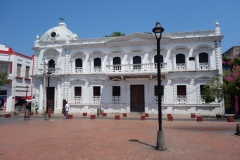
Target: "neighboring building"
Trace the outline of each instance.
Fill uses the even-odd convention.
[[[224,56],[228,58],[233,58],[237,57],[240,58],[240,46],[234,46],[232,47],[222,54],[222,56]]]
[[[240,100],[240,95],[231,95],[231,99],[229,104],[225,105],[226,114],[234,114],[234,110],[235,106],[237,109],[239,105],[240,107],[240,103],[239,98]],[[222,54],[222,56],[224,56],[228,58],[233,58],[231,59],[238,57],[236,58],[240,58],[240,46],[234,46],[232,47]],[[222,60],[223,72],[226,71],[231,71],[233,75],[233,76],[226,77],[227,80],[230,81],[238,77],[239,75],[239,73],[234,70],[234,67],[236,66],[229,66],[230,62],[226,62]],[[239,113],[237,114],[240,114],[240,110]]]
[[[24,100],[22,102],[21,98],[26,97],[26,93],[27,93],[27,96],[31,96],[31,86],[32,80],[30,76],[32,75],[32,58],[16,52],[13,52],[12,48],[8,47],[4,45],[0,45],[0,72],[7,72],[8,74],[8,78],[12,80],[13,81],[9,84],[4,86],[0,86],[0,111],[5,111],[9,112],[14,111],[16,106],[22,104]],[[27,85],[29,87],[27,92],[26,92],[27,88],[26,89]]]
[[[157,89],[156,40],[154,35],[141,33],[135,33],[119,37],[109,37],[85,39],[80,39],[68,29],[65,23],[61,22],[57,27],[51,29],[44,33],[40,40],[38,36],[35,45],[32,49],[35,51],[34,55],[33,97],[35,96],[34,101],[38,101],[41,111],[43,108],[43,92],[44,88],[43,83],[43,62],[48,64],[48,70],[52,72],[48,97],[49,111],[57,113],[61,113],[65,101],[68,101],[71,107],[70,112],[75,113],[96,113],[97,108],[103,108],[105,113],[144,112],[154,114],[158,114],[157,101]],[[163,113],[182,114],[197,113],[205,115],[213,115],[217,113],[224,113],[224,107],[222,102],[218,103],[205,104],[204,100],[200,97],[204,86],[213,76],[222,76],[221,41],[224,36],[220,34],[220,29],[217,21],[215,30],[183,32],[169,33],[164,33],[161,42],[161,49],[162,91]]]

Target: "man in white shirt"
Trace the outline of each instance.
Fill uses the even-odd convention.
[[[66,102],[65,109],[66,120],[67,118],[68,120],[68,112],[70,108],[70,107],[68,103],[69,102]]]

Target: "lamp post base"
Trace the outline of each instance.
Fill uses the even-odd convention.
[[[163,131],[158,131],[157,136],[157,142],[156,149],[162,151],[166,150],[166,147],[164,141],[164,135]]]
[[[49,117],[48,113],[45,113],[45,121],[49,121]]]

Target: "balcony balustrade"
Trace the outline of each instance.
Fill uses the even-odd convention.
[[[77,104],[83,103],[83,100],[81,96],[75,96],[74,99],[74,103],[79,103]]]
[[[176,65],[176,69],[180,71],[185,71],[185,63],[177,63]]]
[[[101,73],[102,71],[101,66],[99,67],[93,67],[93,72],[96,73]]]
[[[106,72],[109,73],[115,73],[122,72],[120,73],[135,72],[156,72],[157,70],[157,64],[155,63],[151,63],[147,64],[131,64],[115,65],[108,65],[106,66],[107,68]],[[160,65],[162,70],[165,70],[166,69],[166,65],[168,64],[165,63],[161,63],[161,65]]]
[[[93,104],[100,104],[101,102],[101,96],[93,96],[91,102]]]
[[[48,71],[51,72],[52,75],[58,75],[62,74],[62,69],[60,68],[47,68],[46,70],[46,74]],[[41,75],[44,73],[44,69],[38,69],[38,73],[36,74]]]
[[[187,100],[186,95],[177,95],[177,104],[186,104]]]
[[[199,63],[199,69],[202,70],[208,70],[208,63]]]
[[[75,67],[75,72],[76,74],[80,74],[83,73],[82,67]]]
[[[121,96],[113,96],[112,99],[112,104],[121,104],[122,103]]]

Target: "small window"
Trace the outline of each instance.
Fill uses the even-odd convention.
[[[100,96],[101,94],[99,93],[101,93],[100,89],[101,91],[101,87],[99,86],[94,86],[93,89],[93,95],[96,96]]]
[[[0,90],[0,95],[7,95],[7,90]]]
[[[3,63],[4,64],[0,64],[0,72],[7,72],[8,74],[8,65]]]
[[[177,95],[186,95],[186,85],[178,85],[177,88]]]
[[[21,64],[17,64],[17,77],[21,77],[21,69],[22,65]]]
[[[81,96],[82,91],[82,87],[75,87],[75,96]]]
[[[99,58],[95,58],[94,61],[94,67],[101,67],[101,59]]]
[[[120,91],[120,86],[113,86],[112,89],[112,96],[121,96]]]
[[[48,68],[55,68],[55,61],[54,60],[50,60],[48,64]]]
[[[195,57],[189,57],[189,61],[194,61],[195,59]]]
[[[30,68],[29,66],[26,66],[25,77],[25,78],[29,78],[29,74]]]
[[[141,57],[140,56],[137,56],[133,57],[133,64],[141,64]],[[141,65],[133,65],[133,68],[137,70],[137,69],[141,69]]]
[[[206,53],[200,53],[199,56],[199,63],[204,63],[208,62],[208,54]]]
[[[78,67],[82,67],[82,59],[78,58],[80,59],[76,59],[75,62],[75,66]]]
[[[52,32],[51,34],[51,38],[55,38],[56,36],[56,32]]]
[[[155,96],[158,96],[158,86],[155,86],[154,90],[155,88]],[[164,95],[164,86],[161,86],[161,95]]]

